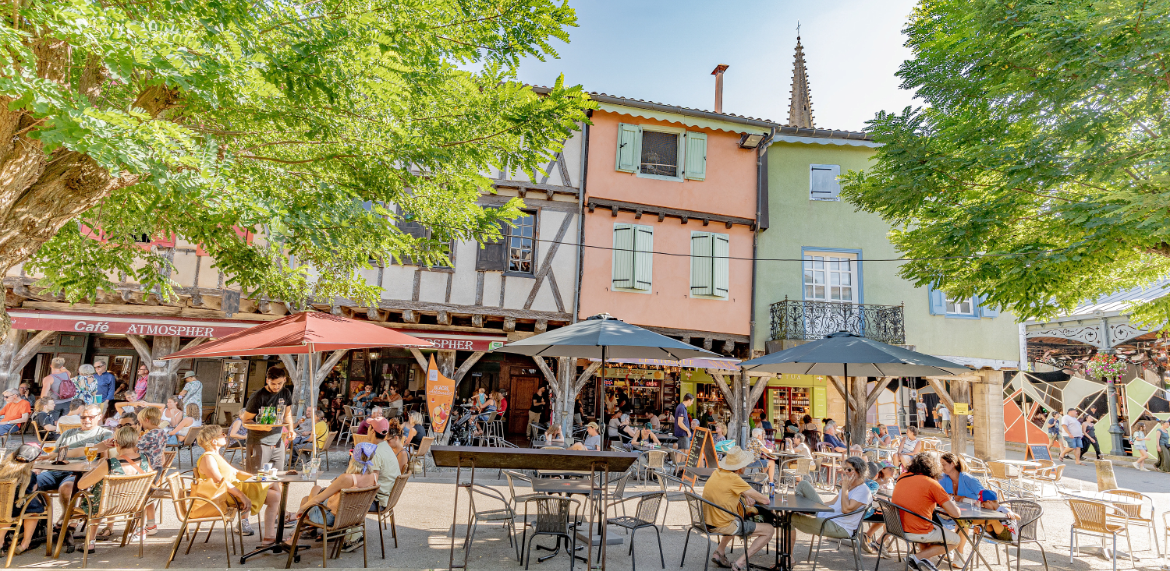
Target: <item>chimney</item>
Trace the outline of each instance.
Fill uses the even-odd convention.
[[[714,113],[722,113],[722,103],[723,77],[724,73],[730,66],[726,64],[720,64],[713,70],[712,75],[716,75]]]

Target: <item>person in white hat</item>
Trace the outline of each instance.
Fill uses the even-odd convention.
[[[746,519],[740,520],[721,510],[707,510],[707,524],[722,536],[712,559],[718,566],[731,567],[734,571],[747,570],[750,557],[765,546],[774,533],[774,527],[765,523],[759,523]],[[727,453],[705,485],[702,496],[706,500],[733,513],[743,513],[739,511],[741,497],[747,505],[760,504],[767,505],[771,502],[768,497],[754,489],[739,476],[744,469],[756,460],[755,455],[735,445]],[[737,537],[746,533],[754,538],[746,554],[732,563],[728,562],[725,552],[727,545]]]
[[[179,395],[182,399],[182,407],[185,411],[187,404],[195,404],[202,408],[203,404],[202,393],[203,386],[202,382],[198,380],[194,371],[189,370],[184,373],[183,377],[186,383]]]

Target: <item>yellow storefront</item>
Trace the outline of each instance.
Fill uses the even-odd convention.
[[[770,422],[783,424],[789,410],[796,412],[798,421],[805,413],[818,420],[832,416],[836,408],[843,408],[843,404],[833,402],[841,400],[834,390],[829,390],[827,378],[823,376],[785,374],[769,380],[767,389],[761,399],[753,408],[763,408]],[[681,369],[680,374],[680,394],[690,393],[696,396],[696,401],[691,410],[694,417],[701,418],[703,412],[709,410],[716,419],[723,420],[728,414],[722,393],[715,382],[707,372],[701,369]]]

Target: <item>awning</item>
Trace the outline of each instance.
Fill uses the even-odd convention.
[[[398,329],[401,331],[412,336],[429,341],[435,345],[434,349],[445,350],[474,351],[491,351],[504,345],[507,341],[507,335],[495,335],[474,333],[425,330]]]
[[[13,329],[60,331],[64,332],[177,336],[184,337],[222,337],[264,323],[264,321],[203,319],[192,318],[119,315],[72,312],[58,312],[18,309],[9,309]]]
[[[608,359],[607,363],[612,364],[629,364],[659,366],[668,366],[688,368],[707,369],[730,370],[735,371],[739,370],[738,363],[741,361],[737,359],[690,359],[676,360],[640,359]],[[592,361],[601,361],[598,359],[592,359]]]

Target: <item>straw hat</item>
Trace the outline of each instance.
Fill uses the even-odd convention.
[[[756,459],[752,453],[743,449],[738,446],[733,446],[726,454],[723,459],[719,464],[722,469],[733,472],[743,468],[753,463]]]

